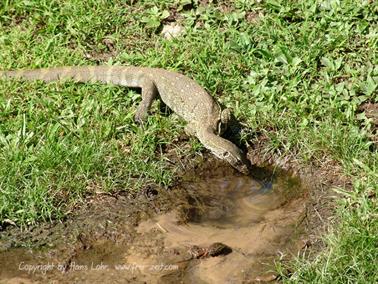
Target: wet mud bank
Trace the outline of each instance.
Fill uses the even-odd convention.
[[[0,233],[0,275],[1,283],[43,283],[47,281],[61,283],[95,283],[100,282],[121,283],[250,283],[275,280],[277,276],[273,273],[275,261],[290,258],[306,246],[307,231],[306,227],[310,188],[289,172],[272,168],[256,168],[249,177],[240,174],[223,163],[211,159],[200,166],[189,171],[170,190],[148,187],[137,194],[101,195],[92,198],[66,221],[54,224],[48,224],[26,230],[8,229]]]

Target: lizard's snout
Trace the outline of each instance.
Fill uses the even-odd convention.
[[[250,163],[249,162],[239,150],[237,151],[235,151],[234,155],[232,155],[229,153],[226,154],[228,155],[224,155],[224,158],[236,169],[240,172],[246,175],[248,175],[250,172],[250,166],[249,168]]]
[[[242,173],[246,175],[248,175],[250,172],[248,166],[244,165],[242,165],[238,170]]]
[[[233,165],[235,169],[236,169],[240,172],[246,175],[248,175],[250,172],[248,164],[245,160],[245,162],[241,161],[239,161]]]

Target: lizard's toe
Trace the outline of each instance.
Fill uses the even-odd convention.
[[[136,123],[141,125],[145,123],[147,119],[147,116],[146,115],[142,115],[137,113],[134,117],[134,120]]]

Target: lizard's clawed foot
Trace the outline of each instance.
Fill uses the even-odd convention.
[[[135,116],[134,115],[134,120],[137,124],[141,125],[145,124],[145,123],[147,120],[147,115],[145,114],[141,114],[137,112]]]

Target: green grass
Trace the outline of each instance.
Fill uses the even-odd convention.
[[[345,191],[337,203],[339,222],[325,238],[326,249],[313,260],[301,259],[292,265],[296,273],[286,282],[337,283],[375,283],[378,279],[376,268],[378,236],[377,205],[378,154],[367,137],[371,124],[363,115],[356,116],[357,107],[365,101],[378,102],[378,56],[378,4],[374,1],[304,1],[251,1],[241,0],[212,2],[205,8],[196,1],[134,1],[81,1],[74,0],[58,1],[17,1],[0,2],[0,69],[32,68],[65,65],[122,64],[161,67],[182,72],[192,77],[225,105],[232,108],[235,115],[252,129],[266,134],[269,138],[268,150],[283,155],[295,154],[301,161],[311,163],[329,157],[342,164],[344,174],[351,177],[354,191]],[[173,174],[162,148],[183,131],[182,122],[173,116],[167,117],[157,114],[151,117],[143,129],[132,121],[139,99],[135,93],[113,86],[63,82],[48,84],[33,82],[1,81],[0,89],[0,218],[23,224],[58,218],[64,215],[69,207],[86,195],[98,191],[134,190],[150,182],[167,185],[172,181]],[[186,28],[185,35],[171,41],[165,40],[159,33],[162,22],[173,9],[179,12],[181,24]],[[191,149],[180,154],[186,155],[198,148],[194,144]]]

